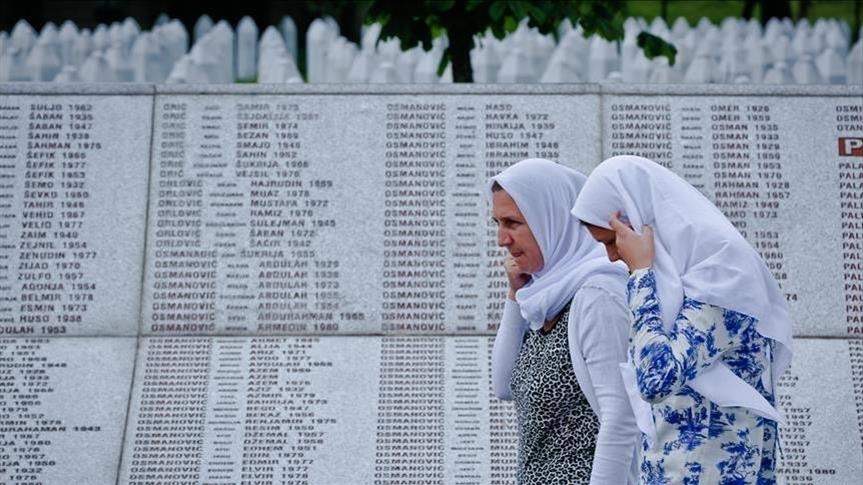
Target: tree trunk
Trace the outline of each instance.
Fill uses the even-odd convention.
[[[780,19],[787,18],[792,18],[791,8],[789,0],[760,0],[761,18],[761,22],[764,26],[770,18],[776,18]]]
[[[447,26],[447,31],[449,42],[448,50],[450,55],[452,65],[453,81],[459,83],[472,83],[473,79],[472,70],[469,53],[473,45],[473,37],[472,30],[465,25],[461,25],[462,21],[456,20]]]
[[[799,3],[799,8],[797,14],[796,21],[803,19],[808,18],[808,14],[811,4],[811,0],[801,0]],[[859,4],[859,0],[857,3]]]
[[[861,26],[861,4],[863,4],[860,0],[855,2],[854,13],[855,25],[852,34],[852,43],[856,43],[859,39],[859,35]]]
[[[753,17],[754,9],[756,5],[756,0],[745,0],[744,6],[741,15],[742,19],[748,20]]]

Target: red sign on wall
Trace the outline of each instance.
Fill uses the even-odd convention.
[[[863,157],[863,138],[855,138],[845,137],[838,139],[839,156]]]

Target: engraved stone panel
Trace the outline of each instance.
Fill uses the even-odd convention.
[[[550,157],[587,172],[599,159],[598,96],[558,95],[504,96],[313,96],[159,95],[156,99],[149,233],[142,331],[148,334],[423,333],[474,333],[494,330],[500,314],[504,280],[482,190],[485,178],[526,157]]]
[[[863,475],[863,429],[860,425],[863,420],[863,395],[861,388],[863,380],[863,341],[856,339],[796,339],[795,344],[795,358],[790,369],[778,382],[778,399],[786,421],[780,432],[782,451],[778,471],[787,483],[804,483],[845,484],[858,483]]]
[[[667,166],[708,196],[761,254],[785,292],[795,325],[795,336],[863,336],[863,104],[860,97],[618,96],[603,97],[604,155],[638,154]]]
[[[513,483],[517,438],[512,403],[496,400],[489,390],[491,336],[436,337],[432,336],[354,337],[339,336],[275,337],[145,337],[138,361],[120,483],[143,483],[174,480],[185,483],[369,483]],[[779,470],[789,483],[851,483],[863,473],[860,457],[863,443],[858,422],[863,421],[861,391],[863,340],[797,339],[797,360],[778,386],[778,399],[787,421],[781,432],[784,454]]]
[[[89,338],[0,338],[0,483],[32,483],[55,484],[71,483],[112,484],[116,482],[137,340],[130,337]]]
[[[54,335],[136,335],[139,316],[152,110],[152,96],[7,96],[0,97],[0,334],[41,336]]]

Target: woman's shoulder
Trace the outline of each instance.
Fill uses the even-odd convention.
[[[626,288],[627,280],[625,276],[615,274],[601,273],[587,277],[582,285],[576,292],[573,298],[573,303],[588,303],[596,300],[607,299],[616,300],[616,303],[624,304],[626,300]]]

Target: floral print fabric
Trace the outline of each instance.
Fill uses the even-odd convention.
[[[627,293],[633,320],[629,349],[641,397],[650,403],[657,433],[656,443],[648,449],[647,439],[642,439],[642,454],[640,480],[642,484],[723,484],[775,484],[777,426],[775,422],[760,417],[743,408],[717,406],[689,387],[687,383],[719,358],[735,374],[756,389],[774,406],[775,402],[772,392],[763,384],[762,375],[769,374],[772,342],[756,331],[755,318],[730,310],[700,302],[685,296],[673,328],[664,330],[654,274],[650,268],[633,271],[628,282]]]

